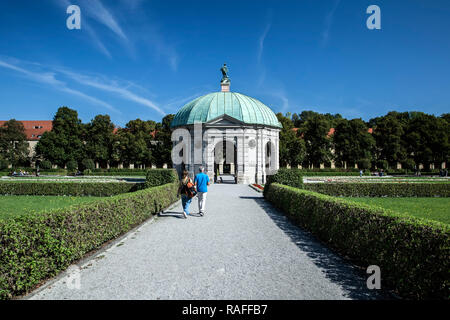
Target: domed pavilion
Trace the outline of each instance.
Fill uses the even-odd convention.
[[[259,100],[236,92],[230,92],[230,81],[225,64],[222,71],[221,91],[207,94],[197,98],[183,106],[175,116],[171,123],[171,127],[173,131],[172,138],[175,145],[181,141],[190,142],[185,145],[187,152],[182,151],[180,155],[185,157],[182,163],[174,165],[180,175],[183,170],[188,170],[191,176],[197,173],[200,166],[205,167],[205,171],[210,177],[211,181],[216,181],[217,177],[228,175],[234,176],[235,183],[265,183],[267,174],[272,174],[278,169],[279,153],[279,132],[282,126],[273,111]],[[184,132],[185,139],[178,139]]]

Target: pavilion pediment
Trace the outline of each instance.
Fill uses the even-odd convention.
[[[206,124],[210,126],[226,127],[229,126],[239,126],[245,123],[228,115],[224,114],[207,122]]]

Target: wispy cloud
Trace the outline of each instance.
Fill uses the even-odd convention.
[[[327,14],[325,18],[324,25],[324,29],[322,33],[322,45],[325,46],[328,42],[330,37],[330,33],[334,18],[334,15],[339,5],[341,0],[334,0],[334,4],[332,8]]]
[[[276,98],[280,100],[281,104],[279,106],[281,109],[277,111],[284,113],[289,109],[289,100],[286,93],[284,89],[273,89],[265,93]]]
[[[98,0],[84,0],[81,2],[83,9],[87,15],[91,17],[108,28],[118,36],[124,40],[128,40],[128,39],[123,30],[111,12],[103,6],[102,2]]]
[[[148,53],[147,49],[158,58],[162,57],[173,71],[177,71],[180,58],[174,44],[169,42],[159,29],[154,18],[149,18],[142,7],[144,0],[123,0],[114,2],[110,2],[97,0],[78,0],[78,5],[80,6],[82,18],[82,31],[86,31],[90,40],[97,50],[109,58],[114,58],[104,38],[110,33],[128,53],[134,59],[139,52]],[[71,4],[68,0],[53,0],[58,5],[65,8]],[[123,23],[123,16],[126,15],[128,21],[133,21],[130,23]],[[147,47],[145,50],[136,50],[137,45]],[[96,27],[106,27],[106,33],[102,32],[101,28]]]
[[[126,100],[134,102],[152,109],[163,115],[167,114],[153,101],[147,98],[141,96],[135,93],[130,91],[126,86],[121,86],[116,82],[107,80],[106,77],[98,76],[97,77],[84,75],[62,68],[58,68],[58,71],[63,74],[74,80],[80,84],[116,94]]]
[[[94,47],[111,60],[112,56],[110,52],[94,30],[94,29],[90,24],[88,19],[84,19],[84,13],[83,8],[85,7],[81,7],[81,17],[82,21],[81,25],[82,31],[86,31],[89,38]],[[54,3],[65,10],[66,8],[72,4],[69,0],[54,0]]]
[[[264,50],[264,46],[265,40],[271,28],[272,15],[271,11],[268,11],[267,16],[267,21],[264,29],[261,35],[259,36],[258,40],[258,44],[257,55],[256,59],[259,70],[260,70],[257,84],[259,88],[263,83],[265,79],[266,75],[266,68],[264,64],[262,62],[262,58]]]
[[[268,22],[266,25],[264,30],[258,40],[258,48],[257,59],[258,63],[261,63],[261,60],[264,49],[264,42],[267,35],[270,30],[271,26],[271,22]]]
[[[164,104],[166,109],[171,110],[177,111],[178,110],[184,105],[190,101],[201,96],[205,94],[205,92],[198,92],[196,93],[188,96],[173,98],[175,99],[171,99],[166,103]]]
[[[110,110],[119,113],[121,113],[111,105],[106,102],[77,90],[68,87],[66,83],[60,80],[56,79],[56,73],[52,72],[39,72],[26,69],[22,66],[18,66],[18,60],[14,59],[14,62],[9,61],[9,62],[0,59],[0,67],[15,71],[16,72],[25,76],[29,80],[39,83],[48,85],[57,90],[76,96],[80,97],[90,102],[94,105],[99,105],[105,107]]]

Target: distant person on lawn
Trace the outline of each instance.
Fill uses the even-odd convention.
[[[195,176],[194,183],[197,188],[198,196],[198,201],[199,213],[202,217],[205,213],[206,202],[207,190],[207,186],[210,185],[210,181],[209,176],[204,173],[204,167],[200,167],[199,169],[200,173]]]

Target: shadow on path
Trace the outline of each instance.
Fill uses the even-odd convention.
[[[158,214],[158,217],[171,217],[175,218],[184,219],[182,212],[176,211],[167,211]],[[201,215],[197,213],[192,213],[192,212],[187,216],[190,217],[202,217]]]
[[[395,299],[392,295],[384,290],[380,290],[376,291],[367,289],[366,282],[368,275],[365,271],[353,265],[349,262],[345,260],[329,249],[310,233],[295,225],[280,211],[267,201],[261,196],[256,196],[252,197],[246,196],[239,196],[243,199],[253,199],[267,214],[284,233],[289,236],[294,243],[311,258],[312,261],[324,272],[325,276],[333,282],[341,286],[349,298],[360,300],[370,300],[377,299],[390,300]]]

